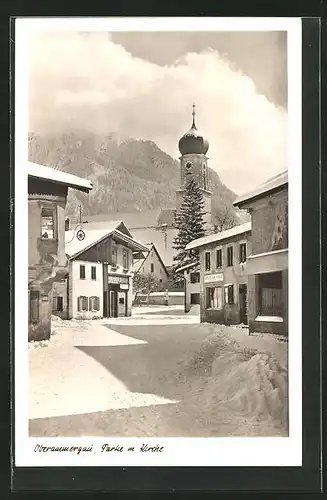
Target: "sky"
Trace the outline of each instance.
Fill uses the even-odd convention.
[[[178,140],[191,126],[192,103],[196,103],[196,123],[199,130],[209,141],[209,166],[217,171],[222,181],[238,195],[287,167],[287,45],[286,32],[133,32],[48,33],[36,32],[29,38],[29,131],[41,134],[64,132],[79,129],[105,134],[115,133],[121,141],[129,137],[155,141],[160,148],[175,158],[179,157]]]

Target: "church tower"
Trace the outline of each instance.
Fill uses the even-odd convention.
[[[179,141],[179,149],[181,154],[180,161],[180,188],[177,192],[177,208],[179,208],[183,198],[186,180],[189,178],[190,174],[200,187],[204,201],[204,219],[206,222],[205,228],[207,233],[210,228],[212,223],[211,212],[211,198],[212,194],[209,189],[208,180],[208,158],[206,155],[209,148],[209,144],[199,132],[195,123],[195,104],[193,104],[192,118],[192,125],[190,129]]]

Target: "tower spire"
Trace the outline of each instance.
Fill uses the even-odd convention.
[[[196,128],[195,121],[195,107],[196,107],[195,103],[193,103],[192,108],[193,109],[192,112],[193,119],[192,124],[192,128]]]

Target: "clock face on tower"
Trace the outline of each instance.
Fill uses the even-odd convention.
[[[191,162],[187,162],[186,165],[186,173],[191,173],[192,169],[192,164]]]

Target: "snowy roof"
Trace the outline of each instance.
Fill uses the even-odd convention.
[[[235,200],[233,204],[236,206],[239,206],[248,201],[262,196],[283,186],[288,184],[288,170],[278,174],[271,178],[270,178],[253,190],[243,194]]]
[[[156,252],[157,256],[163,267],[168,276],[168,273],[166,267],[162,259],[158,250],[155,245],[151,243],[152,244],[145,244],[148,250],[148,252],[143,259],[134,259],[133,268],[133,272],[138,272],[149,256],[150,255],[150,251],[153,250]]]
[[[119,219],[124,221],[124,222],[130,229],[139,228],[143,229],[152,226],[157,226],[157,220],[162,210],[160,208],[155,210],[140,212],[135,211],[131,213],[129,212],[121,212],[104,214],[92,215],[85,216],[90,222],[100,224],[106,222]]]
[[[50,181],[55,182],[59,184],[63,184],[69,187],[77,189],[88,193],[92,188],[92,182],[86,179],[55,169],[41,165],[32,162],[28,162],[28,177],[32,178],[36,178]]]
[[[230,229],[206,236],[194,240],[187,245],[185,249],[191,249],[196,248],[227,239],[231,238],[238,235],[251,231],[251,221],[241,225],[238,225]]]
[[[65,253],[71,257],[69,258],[75,258],[88,249],[97,244],[104,239],[111,235],[114,236],[123,241],[134,251],[147,251],[146,247],[131,237],[128,230],[122,221],[112,221],[112,227],[104,229],[90,229],[88,225],[84,226],[83,229],[85,236],[84,240],[79,241],[75,234],[75,230],[66,231],[65,236]]]
[[[165,239],[165,232],[152,228],[148,229],[131,229],[134,238],[141,242],[145,245],[153,244],[161,258],[166,268],[174,263],[173,258],[175,254],[173,247],[173,241],[177,233],[177,229],[167,229],[166,234],[166,242]]]
[[[199,266],[199,262],[193,262],[186,264],[176,269],[176,272],[181,272],[195,267]]]
[[[89,222],[88,227],[91,226],[95,229],[101,229],[110,228],[111,222],[119,219],[123,221],[129,229],[135,239],[145,245],[149,245],[154,244],[165,266],[172,266],[175,252],[172,247],[174,239],[178,231],[170,226],[170,221],[172,221],[173,213],[173,209],[157,209],[152,211],[141,212],[125,213],[121,212],[117,213],[93,215],[85,215],[83,218]],[[163,231],[158,228],[158,223],[163,224],[167,224],[166,239]],[[72,216],[71,221],[74,220]]]

